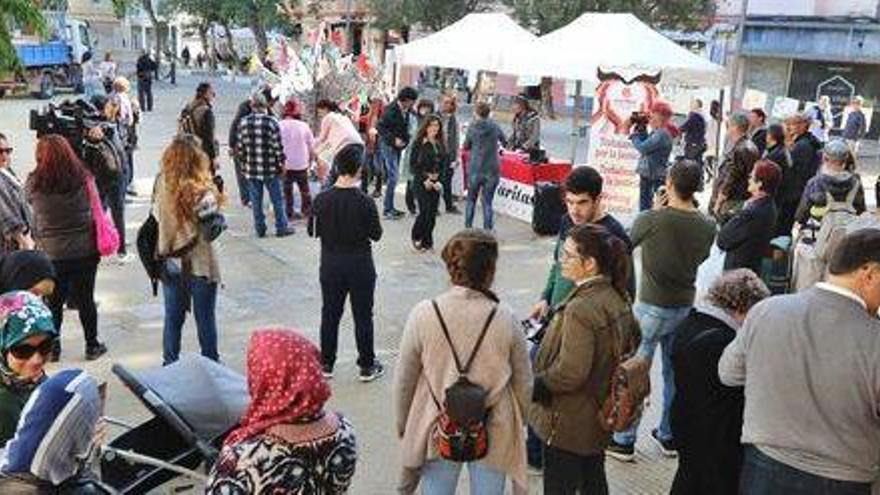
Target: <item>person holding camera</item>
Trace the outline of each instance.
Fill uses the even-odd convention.
[[[635,113],[624,122],[624,127],[631,130],[630,140],[640,155],[637,169],[640,179],[640,212],[651,208],[653,194],[663,185],[670,155],[673,147],[673,138],[677,135],[677,131],[670,123],[673,112],[671,107],[667,102],[657,101],[651,105],[649,114]]]
[[[702,169],[695,161],[682,159],[669,168],[665,185],[655,196],[653,209],[640,213],[636,218],[630,232],[633,246],[642,248],[641,258],[642,270],[638,300],[633,309],[641,327],[642,341],[637,354],[652,361],[658,343],[662,350],[663,378],[663,411],[660,423],[651,433],[651,437],[658,445],[665,456],[676,456],[675,445],[670,424],[669,413],[674,394],[673,371],[671,361],[671,347],[677,326],[690,312],[696,294],[695,283],[698,266],[708,257],[716,232],[715,222],[700,212],[694,202],[694,195],[702,185]],[[633,462],[638,421],[628,431],[614,434],[614,439],[607,451],[610,456],[623,461]]]

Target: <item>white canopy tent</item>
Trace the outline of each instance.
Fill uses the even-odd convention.
[[[512,48],[531,44],[538,38],[503,13],[476,13],[471,14],[435,33],[396,48],[396,61],[398,65],[429,66],[474,70],[494,71],[498,72],[511,63],[510,58],[517,55],[517,51]]]
[[[516,45],[516,53],[504,58],[498,72],[529,76],[546,76],[575,80],[596,81],[598,68],[624,70],[628,72],[662,72],[663,83],[701,87],[724,87],[726,78],[725,69],[687,50],[651,28],[630,13],[586,13],[568,25],[541,37],[531,43]]]

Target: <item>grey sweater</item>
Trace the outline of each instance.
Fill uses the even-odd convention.
[[[767,455],[784,464],[821,477],[856,482],[873,482],[880,472],[880,320],[869,315],[859,301],[819,285],[801,293],[770,298],[754,307],[734,340],[723,353],[718,368],[721,382],[729,386],[745,386],[745,407],[742,443],[754,445]]]

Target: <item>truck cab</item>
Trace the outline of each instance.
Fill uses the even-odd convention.
[[[47,35],[44,39],[35,34],[26,34],[16,30],[13,37],[13,45],[20,61],[21,69],[18,73],[0,77],[0,97],[6,92],[21,89],[26,89],[42,98],[52,98],[57,87],[69,88],[76,92],[82,92],[83,86],[81,63],[84,55],[90,52],[92,46],[88,22],[71,18],[64,13],[44,12],[44,16],[47,22]]]

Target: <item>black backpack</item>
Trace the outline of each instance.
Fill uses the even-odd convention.
[[[154,297],[158,296],[158,284],[162,273],[164,262],[157,255],[157,248],[159,232],[159,223],[151,211],[147,218],[138,230],[136,241],[138,256],[151,282]]]
[[[489,411],[487,406],[488,392],[481,386],[470,381],[467,376],[469,370],[497,311],[497,305],[493,307],[484,325],[476,343],[465,365],[462,365],[451,339],[445,322],[435,300],[431,302],[453,356],[459,376],[456,382],[445,389],[445,398],[442,406],[428,384],[428,388],[434,402],[440,413],[436,423],[433,440],[436,449],[441,458],[456,462],[469,462],[481,459],[487,455],[489,443],[487,426]]]

